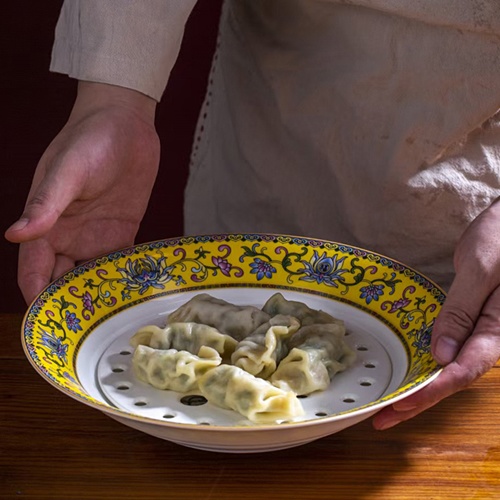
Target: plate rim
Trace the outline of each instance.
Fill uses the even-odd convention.
[[[359,415],[375,412],[420,390],[437,378],[443,368],[437,365],[425,375],[425,379],[416,384],[407,384],[406,389],[392,392],[380,399],[362,406],[319,418],[275,424],[265,424],[222,426],[202,426],[192,423],[181,423],[173,421],[163,421],[128,412],[102,402],[92,397],[87,398],[59,384],[34,360],[27,346],[25,330],[29,315],[42,295],[50,292],[51,288],[56,287],[66,276],[74,271],[111,255],[122,254],[132,255],[140,247],[152,247],[156,244],[163,244],[163,248],[170,248],[186,239],[191,240],[199,239],[214,243],[226,241],[231,237],[256,239],[269,237],[271,241],[280,238],[291,238],[293,243],[312,244],[313,247],[322,244],[338,245],[338,250],[349,249],[376,256],[391,263],[395,263],[414,274],[413,281],[418,276],[423,280],[415,284],[423,287],[423,281],[429,285],[425,287],[429,293],[436,291],[433,295],[438,302],[444,302],[446,295],[442,288],[417,270],[395,259],[371,250],[334,241],[279,233],[219,233],[217,234],[206,234],[168,238],[130,245],[114,251],[105,253],[81,263],[69,270],[60,277],[50,282],[32,301],[24,314],[21,326],[21,338],[24,354],[37,373],[59,391],[77,401],[98,410],[118,417],[163,427],[214,432],[219,431],[239,431],[273,430],[303,427],[347,419],[354,414]],[[142,302],[177,293],[173,290],[159,293],[153,296],[143,297],[101,317],[83,337],[76,342],[81,345],[87,336],[100,324],[119,312]],[[297,287],[289,287],[293,291],[320,295],[336,301],[340,298],[323,293]],[[185,288],[182,292],[222,288],[215,285]],[[286,286],[254,285],[255,288],[269,288],[286,290]],[[375,313],[376,317],[397,334],[394,327]],[[339,300],[364,311],[360,305],[345,299]],[[229,284],[224,287],[242,287],[241,284]],[[371,316],[375,314],[371,309],[365,309]]]

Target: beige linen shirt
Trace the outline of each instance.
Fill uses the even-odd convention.
[[[227,0],[222,13],[218,42],[205,103],[201,111],[193,152],[185,204],[185,233],[192,234],[223,232],[275,232],[329,239],[374,250],[413,266],[447,288],[453,277],[453,249],[466,226],[500,194],[500,32],[500,1],[488,0]],[[79,79],[105,82],[133,88],[159,100],[180,47],[184,25],[196,0],[66,0],[58,23],[51,68]]]

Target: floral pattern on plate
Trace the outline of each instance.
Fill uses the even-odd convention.
[[[282,235],[252,234],[200,236],[168,239],[132,247],[97,258],[75,268],[48,286],[30,306],[23,325],[23,341],[26,353],[35,368],[59,387],[87,400],[92,400],[79,385],[75,367],[79,346],[97,325],[112,315],[136,304],[159,296],[220,287],[263,287],[292,290],[325,296],[333,300],[346,302],[380,319],[392,329],[404,345],[409,361],[409,370],[397,394],[404,393],[435,374],[439,370],[430,353],[430,339],[435,318],[445,298],[443,291],[419,273],[401,263],[369,251],[333,242]]]

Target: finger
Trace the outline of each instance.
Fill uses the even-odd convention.
[[[63,275],[71,269],[75,267],[75,260],[65,255],[57,254],[55,257],[55,261],[54,268],[52,274],[52,280],[56,279]]]
[[[467,341],[455,361],[446,366],[436,380],[421,390],[383,410],[374,419],[373,425],[378,429],[386,429],[411,418],[436,404],[445,398],[467,387],[493,367],[500,358],[500,289],[496,289],[487,302],[478,321],[473,334]]]
[[[372,424],[375,429],[380,431],[389,429],[416,416],[424,410],[418,409],[408,410],[404,412],[397,411],[391,406],[389,406],[380,411],[373,419]]]
[[[373,420],[373,426],[378,430],[384,430],[395,426],[416,416],[434,406],[442,400],[466,388],[474,380],[480,376],[474,377],[468,368],[457,363],[453,362],[443,369],[443,370],[436,380],[416,393],[384,409],[375,416]]]
[[[18,273],[18,283],[26,303],[30,304],[41,291],[50,283],[55,263],[55,257],[53,249],[47,241],[43,239],[39,239],[34,241],[21,244],[19,252]]]
[[[437,362],[443,365],[447,365],[455,359],[466,341],[474,329],[482,308],[493,288],[486,280],[481,280],[478,273],[457,273],[446,300],[436,320],[433,328],[431,344],[432,353]],[[474,289],[474,293],[469,292]]]
[[[451,395],[466,387],[465,380],[469,380],[469,373],[466,368],[461,366],[457,363],[453,362],[443,369],[440,375],[432,382],[427,386],[416,393],[384,409],[373,418],[373,426],[379,430],[384,430],[410,419],[434,406],[442,400]]]
[[[80,179],[66,173],[61,168],[56,173],[51,175],[47,175],[29,198],[22,216],[13,225],[9,227],[5,233],[5,238],[10,241],[16,243],[21,243],[35,239],[45,234],[50,230],[67,207],[76,197],[81,188],[81,184]]]

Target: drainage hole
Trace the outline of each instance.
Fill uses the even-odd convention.
[[[344,403],[355,403],[355,399],[351,397],[344,397],[343,400]]]
[[[122,351],[118,354],[125,356],[130,355],[131,353],[130,351],[124,350]]]
[[[361,381],[360,381],[359,385],[363,386],[364,387],[368,387],[372,386],[373,382],[369,380],[363,380]]]
[[[368,347],[367,347],[363,345],[359,345],[358,347],[357,345],[357,350],[360,351],[368,351]]]
[[[180,402],[185,405],[190,406],[199,406],[203,405],[207,403],[207,399],[204,397],[200,395],[189,395],[181,398]]]
[[[142,407],[147,406],[147,402],[142,400],[140,401],[138,401],[133,404],[138,407]]]
[[[209,422],[201,421],[203,422],[199,422],[198,425],[208,426],[213,425]]]
[[[121,384],[116,387],[116,389],[121,391],[125,391],[130,389],[130,386],[129,386],[125,384]]]
[[[304,395],[297,395],[297,398],[301,399],[305,399],[309,396],[306,394],[302,394]]]
[[[328,414],[325,412],[319,411],[314,414],[318,417],[326,417]]]
[[[112,370],[113,373],[120,373],[124,372],[124,369],[120,367],[113,367]]]
[[[171,419],[175,418],[175,415],[173,414],[166,414],[161,418],[167,419]]]
[[[371,369],[376,368],[376,365],[374,363],[370,362],[367,362],[363,365],[367,368]]]

